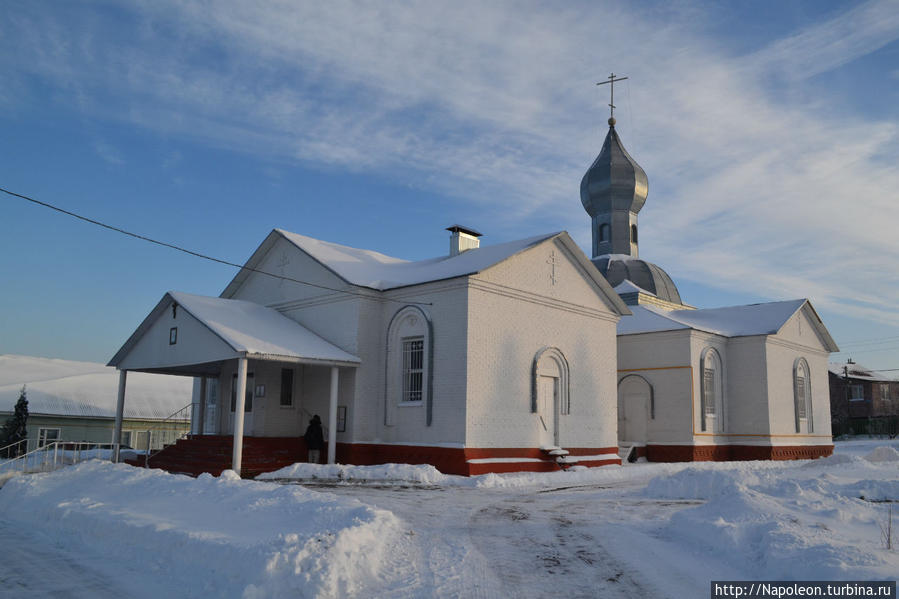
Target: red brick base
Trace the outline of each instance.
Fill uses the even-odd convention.
[[[716,461],[770,460],[812,459],[830,456],[833,451],[833,445],[784,446],[715,445],[648,445],[646,449],[647,460],[657,462]]]
[[[552,472],[560,469],[553,459],[538,448],[449,448],[424,446],[337,443],[337,461],[341,463],[361,465],[371,465],[389,463],[430,464],[445,474],[470,475],[526,471],[531,472]],[[617,448],[609,448],[566,448],[572,456],[590,456],[608,454],[608,459],[584,461],[577,464],[591,467],[621,463],[616,454]],[[493,458],[519,458],[538,461],[512,461],[472,463],[468,460],[487,459]]]

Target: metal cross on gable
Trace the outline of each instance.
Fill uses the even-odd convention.
[[[556,267],[557,263],[555,253],[556,252],[552,251],[549,258],[545,262],[551,266],[550,280],[552,285],[556,285],[557,281],[556,271]]]
[[[614,119],[614,111],[615,107],[614,102],[614,83],[617,81],[622,81],[628,79],[628,77],[618,77],[613,73],[611,73],[607,81],[599,82],[596,85],[610,84],[610,119]]]
[[[282,252],[279,262],[275,265],[279,267],[281,277],[279,281],[279,286],[283,286],[285,274],[285,269],[290,263],[289,259],[286,252]]]

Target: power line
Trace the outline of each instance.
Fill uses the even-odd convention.
[[[0,187],[0,191],[7,194],[64,214],[91,224],[114,231],[127,236],[185,253],[202,259],[248,271],[321,289],[371,299],[397,302],[406,304],[433,305],[428,302],[413,302],[383,297],[374,297],[364,293],[334,288],[323,285],[301,280],[238,264],[188,249],[169,243],[161,241],[92,219],[76,213],[22,194],[17,193]]]
[[[841,343],[841,345],[846,346],[869,345],[876,345],[895,342],[899,340],[899,336],[891,336],[893,337],[876,338],[869,340],[863,340],[848,342]]]

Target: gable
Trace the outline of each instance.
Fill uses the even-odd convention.
[[[109,363],[121,370],[139,369],[144,370],[169,369],[230,359],[236,357],[236,351],[220,337],[214,333],[196,318],[180,307],[173,312],[172,308],[174,301],[168,293],[160,302]],[[177,329],[175,343],[170,343],[173,328]],[[202,356],[202,360],[198,360],[198,356]]]
[[[577,247],[565,232],[516,254],[472,277],[473,280],[491,284],[500,289],[516,290],[563,303],[614,314],[618,316],[631,313],[608,283]]]
[[[772,338],[789,343],[825,352],[838,351],[838,348],[812,306],[807,300],[783,325]]]
[[[263,305],[271,305],[286,301],[294,301],[336,293],[348,287],[347,283],[330,269],[288,240],[279,231],[272,231],[246,263],[247,269],[239,272],[220,295],[224,298],[251,301]]]

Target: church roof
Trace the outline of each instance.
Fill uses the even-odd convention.
[[[683,303],[675,284],[669,275],[660,267],[650,262],[625,254],[604,254],[593,259],[594,264],[613,287],[618,287],[623,281],[629,281],[642,290],[654,295],[663,300],[677,304]]]
[[[358,364],[360,359],[336,346],[274,309],[248,301],[196,295],[170,290],[162,299],[123,346],[109,362],[109,366],[119,366],[125,359],[130,351],[161,314],[174,303],[221,339],[234,353],[233,357],[245,356],[261,358],[270,357],[285,358],[302,362],[351,364]]]
[[[582,251],[565,231],[549,233],[494,245],[482,246],[452,256],[446,255],[418,261],[409,261],[389,256],[375,251],[354,248],[278,229],[274,229],[249,259],[245,268],[238,273],[221,294],[222,298],[232,296],[279,238],[284,238],[346,282],[353,285],[383,291],[476,274],[542,243],[555,239],[569,250],[569,256],[579,264],[585,276],[592,280],[598,291],[607,301],[611,309],[621,315],[630,314],[627,306],[592,265]]]
[[[615,292],[620,295],[632,293],[642,293],[654,296],[656,295],[636,285],[631,281],[626,279],[614,287]]]
[[[650,305],[631,306],[633,316],[623,318],[619,321],[618,334],[625,335],[676,330],[693,329],[728,337],[734,337],[776,334],[790,318],[806,304],[811,308],[818,330],[831,352],[839,349],[806,299],[792,300],[708,309],[670,311]]]
[[[320,240],[276,228],[280,234],[347,282],[358,286],[384,290],[474,274],[486,269],[546,240],[561,234],[556,232],[469,250],[454,256],[447,255],[419,261],[408,261],[388,256],[374,251],[354,248]]]
[[[114,418],[117,400],[118,376],[116,369],[97,363],[16,355],[0,355],[0,412],[12,412],[22,387],[26,384],[26,396],[30,413],[35,414],[77,417]],[[128,400],[125,405],[124,417],[138,419],[163,419],[189,404],[191,399],[193,380],[183,377],[134,373],[128,377]]]
[[[582,203],[587,212],[592,216],[610,209],[628,209],[634,213],[639,212],[645,202],[648,192],[648,180],[644,171],[624,148],[611,120],[609,130],[599,154],[582,178],[580,190]]]

